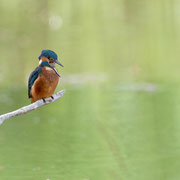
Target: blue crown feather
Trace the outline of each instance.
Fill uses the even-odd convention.
[[[51,57],[55,59],[56,61],[58,58],[57,54],[53,51],[52,50],[44,49],[46,50],[42,50],[41,55],[40,53],[39,60],[40,60],[42,56],[43,56],[49,59]]]

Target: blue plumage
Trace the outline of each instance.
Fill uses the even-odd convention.
[[[55,60],[59,59],[58,58],[57,54],[53,51],[51,50],[45,49],[44,51],[43,49],[39,57],[39,61],[42,56],[43,56],[49,59],[51,57]]]
[[[42,67],[46,66],[51,68],[48,63],[47,61],[44,61],[40,64],[41,65],[37,67],[30,75],[28,82],[28,93],[29,99],[31,96],[31,89],[35,81],[42,72]]]

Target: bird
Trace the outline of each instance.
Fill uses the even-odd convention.
[[[54,51],[47,49],[43,49],[39,57],[39,65],[30,75],[28,81],[28,96],[31,100],[31,103],[33,103],[42,98],[45,103],[45,98],[51,97],[52,98],[53,98],[53,94],[59,81],[59,79],[60,75],[55,67],[55,64],[57,64],[63,67],[65,67],[58,61],[58,57],[57,55]]]

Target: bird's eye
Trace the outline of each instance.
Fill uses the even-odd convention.
[[[49,58],[49,62],[52,63],[54,62],[54,58]]]

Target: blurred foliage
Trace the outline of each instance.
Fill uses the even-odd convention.
[[[1,85],[8,84],[20,84],[26,81],[29,74],[37,64],[37,58],[41,50],[45,48],[51,49],[57,52],[61,60],[65,64],[65,68],[60,70],[65,74],[88,72],[108,72],[117,79],[122,81],[143,80],[177,80],[179,77],[179,45],[180,35],[179,37],[180,21],[179,14],[180,2],[173,0],[157,0],[146,1],[112,0],[114,1],[104,0],[96,1],[78,0],[74,1],[70,0],[53,1],[43,0],[39,1],[31,0],[14,0],[13,2],[1,0],[0,13],[1,17],[0,26],[0,37],[1,43],[0,47],[1,61]]]
[[[57,67],[62,77],[58,89],[66,88],[66,93],[62,100],[26,115],[6,121],[0,128],[0,179],[7,180],[11,179],[18,180],[46,179],[59,180],[117,180],[176,180],[180,179],[179,166],[180,143],[179,134],[179,108],[180,88],[179,84],[180,74],[180,55],[179,51],[180,45],[180,2],[176,0],[63,0],[15,0],[11,1],[0,0],[0,53],[1,57],[0,76],[0,114],[11,111],[29,103],[27,96],[27,80],[29,75],[38,64],[38,57],[42,49],[53,49],[58,55],[65,68]]]

